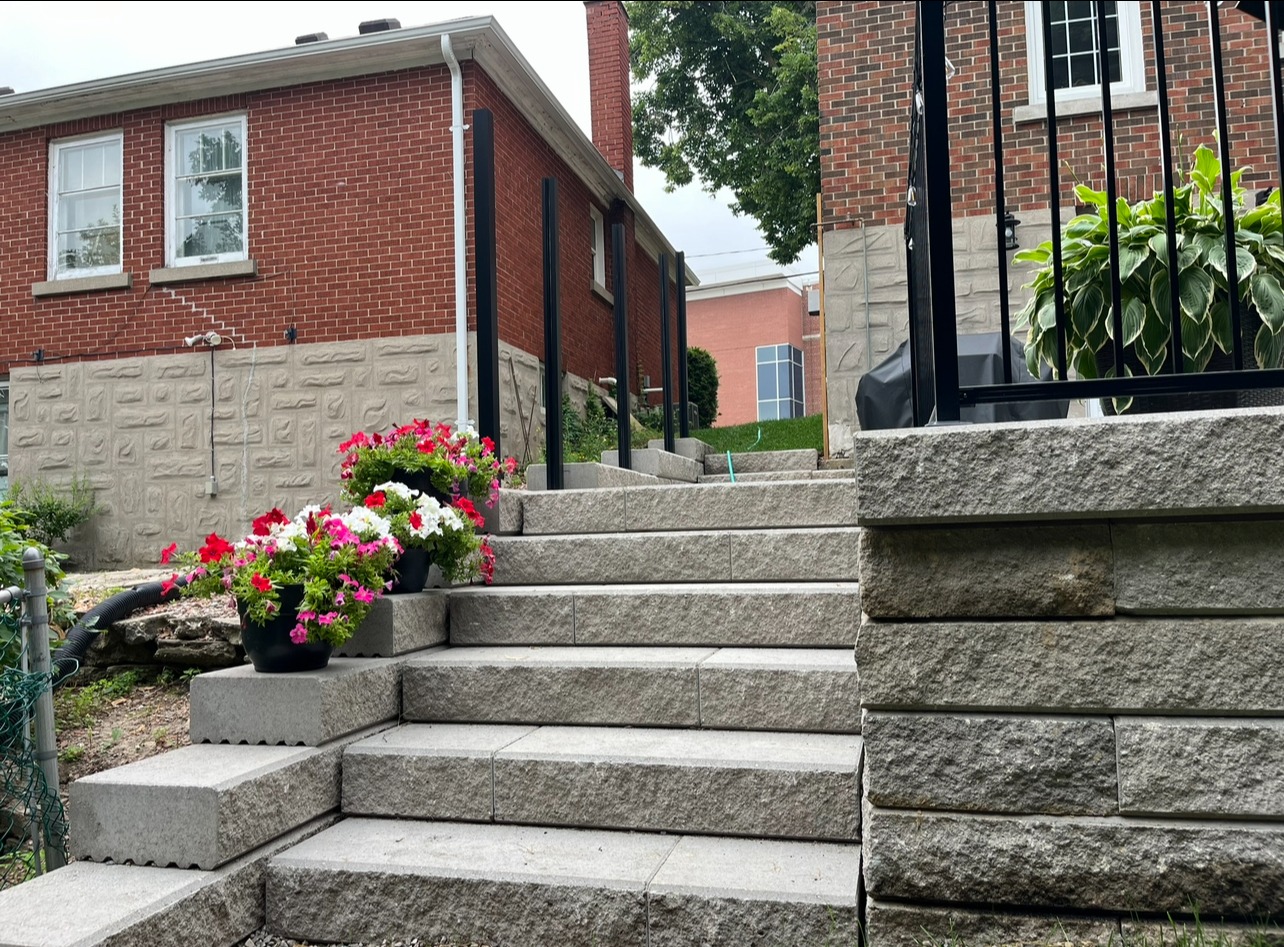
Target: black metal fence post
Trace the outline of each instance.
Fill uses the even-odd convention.
[[[621,223],[614,223],[612,229],[615,359],[617,418],[617,446],[619,467],[631,470],[631,414],[629,389],[628,318],[628,292],[627,263],[625,251],[625,226]]]
[[[675,452],[675,442],[672,412],[671,357],[668,258],[666,254],[660,254],[659,261],[660,309],[661,329],[660,335],[661,345],[661,360],[663,407],[663,434],[665,451]]]
[[[687,349],[688,351],[686,300],[686,269],[684,252],[677,252],[676,258],[677,322],[678,370],[679,436],[685,438],[690,437],[690,399]]]
[[[473,114],[472,124],[474,140],[474,278],[476,289],[477,376],[478,380],[478,429],[480,434],[494,440],[496,456],[501,455],[497,264],[495,201],[494,131],[492,113],[486,109],[476,109]]]
[[[542,184],[544,327],[546,466],[547,490],[559,490],[564,488],[562,402],[562,368],[561,347],[558,224],[557,198],[558,190],[556,178],[544,178]]]

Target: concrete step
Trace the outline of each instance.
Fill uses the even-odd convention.
[[[604,533],[579,536],[526,536],[494,537],[491,544],[496,554],[495,581],[496,585],[548,585],[618,583],[771,582],[855,581],[858,571],[858,527],[690,531],[655,533]]]
[[[340,764],[345,746],[373,734],[368,730],[317,748],[268,746],[194,745],[81,778],[70,786],[71,850],[77,860],[126,862],[163,867],[214,869],[340,807]]]
[[[700,462],[677,453],[671,453],[661,449],[631,450],[630,469],[666,481],[696,483],[704,468]],[[604,466],[620,467],[617,449],[602,452],[601,461]]]
[[[731,467],[737,474],[773,471],[814,471],[818,469],[819,452],[813,449],[770,451],[735,453],[731,454]],[[709,474],[724,474],[729,473],[727,454],[723,452],[709,451],[704,458],[704,473]]]
[[[265,924],[264,875],[267,858],[334,824],[334,816],[312,821],[277,840],[213,871],[77,862],[0,892],[0,944],[10,947],[190,947],[194,945],[230,945],[239,942]]]
[[[523,499],[523,535],[822,527],[855,526],[855,479],[829,480],[722,484],[673,485],[592,490],[528,491]]]
[[[450,637],[453,645],[506,645],[510,644],[854,647],[861,613],[858,585],[853,582],[794,584],[766,583],[716,583],[685,585],[585,585],[542,587],[460,588],[450,596]]]
[[[823,734],[546,726],[534,730],[502,726],[409,724],[351,745],[343,760],[344,814],[432,819],[455,819],[467,797],[479,803],[466,815],[494,822],[847,841],[859,838],[861,737]]]
[[[698,461],[703,461],[703,459],[713,448],[697,437],[675,437],[675,452],[682,456]],[[648,440],[648,449],[657,450],[663,450],[665,445],[664,438]]]
[[[858,679],[851,649],[742,649],[627,647],[511,647],[453,647],[408,661],[402,672],[404,721],[637,726],[847,732],[859,732]]]
[[[850,469],[767,471],[746,473],[736,472],[735,483],[754,483],[784,481],[793,482],[815,480],[854,480],[854,472]],[[701,474],[698,482],[702,484],[731,483],[731,474],[722,474]]]
[[[858,845],[716,838],[455,823],[349,819],[271,860],[267,874],[268,928],[280,936],[327,942],[423,941],[501,945],[555,944],[559,947],[685,947],[692,944],[854,944],[859,938],[860,849]]]
[[[369,613],[349,641],[334,651],[337,657],[393,657],[445,643],[447,639],[446,617],[449,592],[443,588],[417,593],[387,595],[375,601]]]
[[[565,489],[589,490],[661,483],[660,478],[652,474],[633,469],[623,469],[616,465],[592,462],[563,464],[563,484]],[[547,466],[543,464],[531,464],[526,471],[526,483],[528,491],[547,491]]]

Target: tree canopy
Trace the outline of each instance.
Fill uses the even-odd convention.
[[[819,189],[819,139],[815,2],[696,2],[692,0],[634,0],[625,4],[630,20],[631,59],[634,78],[643,87],[634,98],[635,151],[644,164],[664,171],[669,189],[690,183],[696,175],[711,194],[727,187],[734,196],[732,211],[754,217],[769,246],[771,258],[780,264],[792,263],[813,239],[815,196]]]

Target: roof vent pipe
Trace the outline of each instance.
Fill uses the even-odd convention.
[[[295,45],[302,45],[319,42],[327,41],[329,38],[327,32],[317,32],[298,36],[294,40]]]
[[[15,94],[15,90],[9,86],[0,86],[0,96],[4,96],[11,95]]]
[[[401,25],[399,20],[395,18],[385,18],[383,19],[364,21],[359,24],[359,34],[363,35],[380,32],[400,29]]]

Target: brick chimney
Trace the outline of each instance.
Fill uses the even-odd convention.
[[[585,0],[587,22],[591,105],[592,141],[613,169],[620,173],[627,188],[633,191],[633,141],[628,24],[627,15],[621,0]]]

